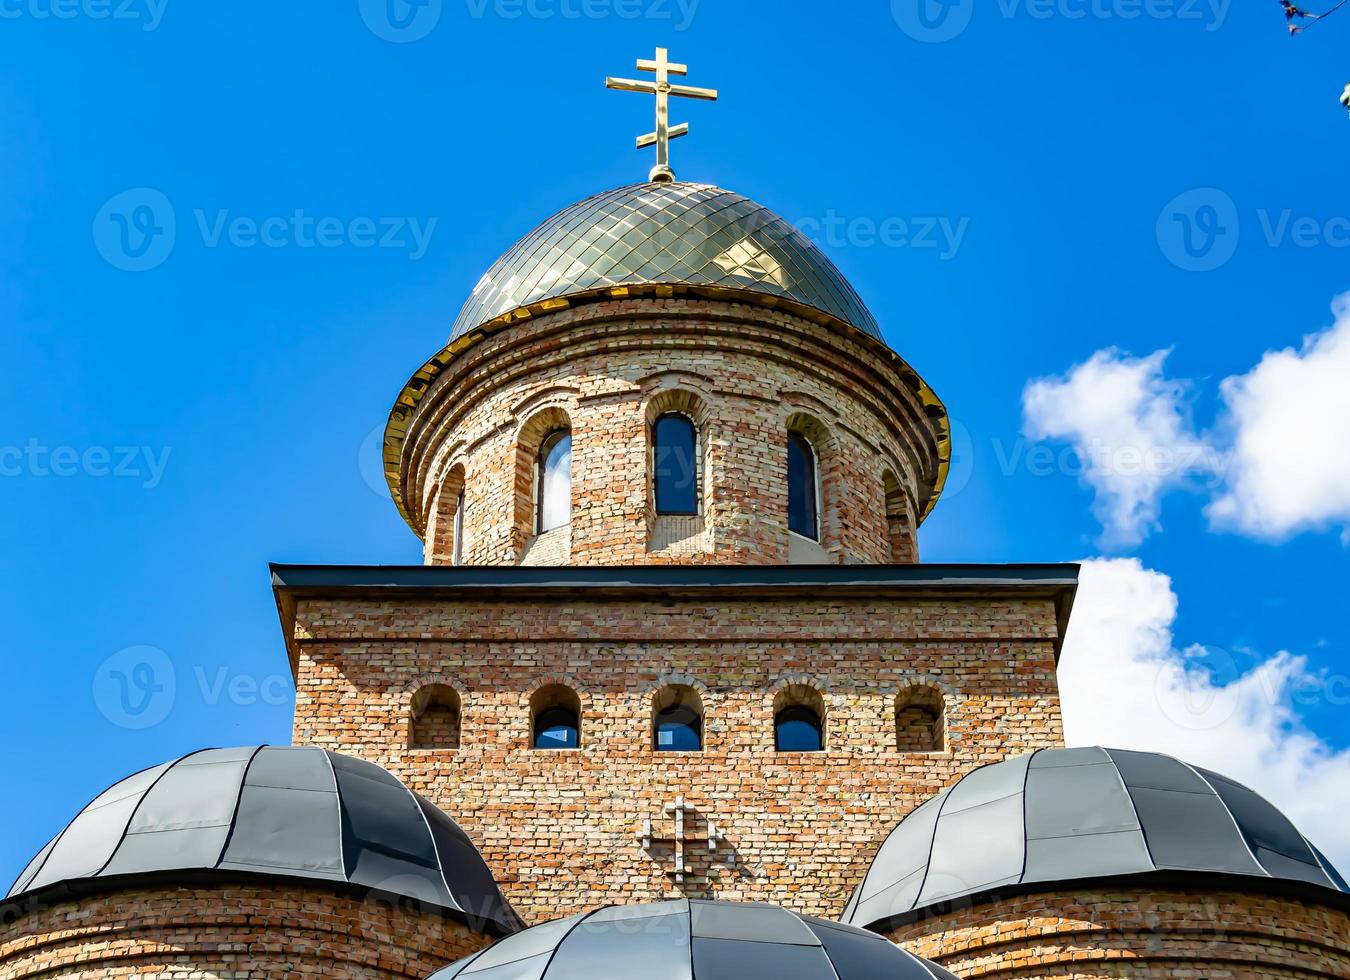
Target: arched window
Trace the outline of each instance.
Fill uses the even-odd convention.
[[[657,696],[654,703],[653,746],[656,751],[682,752],[701,751],[703,747],[703,714],[701,701],[696,691],[682,684],[664,688]]]
[[[569,524],[571,511],[571,430],[556,430],[545,438],[540,446],[537,470],[538,474],[536,495],[537,533],[543,533]]]
[[[452,687],[438,684],[423,688],[414,694],[411,705],[411,726],[409,746],[415,749],[458,749],[460,742],[460,698]]]
[[[920,753],[945,751],[946,743],[946,723],[944,699],[940,690],[930,686],[921,686],[905,690],[897,697],[895,714],[898,751]]]
[[[577,749],[580,743],[580,700],[576,693],[564,685],[555,684],[543,687],[531,697],[532,731],[532,747],[537,750]]]
[[[463,564],[464,522],[465,494],[461,488],[456,500],[453,522],[452,563],[457,566]]]
[[[774,701],[774,719],[775,749],[779,752],[819,752],[825,749],[825,729],[824,725],[825,707],[824,700],[819,691],[807,683],[792,683],[779,692]]]
[[[917,560],[916,545],[910,513],[909,501],[898,480],[891,471],[887,470],[883,474],[884,501],[890,561],[894,563],[912,563]]]
[[[659,417],[653,427],[653,476],[655,487],[655,506],[658,515],[695,515],[699,514],[698,489],[698,433],[693,421],[683,413],[671,412]]]
[[[456,464],[451,468],[438,488],[433,509],[428,519],[427,530],[427,555],[432,564],[459,564],[461,560],[463,531],[463,515],[465,496],[465,470],[463,464]]]
[[[777,752],[818,752],[823,750],[823,728],[819,717],[813,709],[805,706],[792,706],[778,713],[775,720],[775,747]]]
[[[816,454],[810,442],[798,432],[788,432],[788,506],[789,528],[792,532],[814,541],[819,541],[819,489]]]

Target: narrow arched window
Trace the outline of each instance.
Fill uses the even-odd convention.
[[[681,685],[666,688],[658,694],[654,703],[653,746],[656,751],[685,752],[703,750],[703,714],[701,702],[696,691]]]
[[[921,753],[942,752],[946,746],[946,716],[944,699],[941,692],[934,687],[920,686],[904,691],[897,697],[895,719],[896,725],[897,749],[902,752]]]
[[[687,705],[677,705],[663,710],[657,715],[655,747],[658,751],[699,751],[702,747],[702,721],[696,710]]]
[[[819,714],[809,706],[795,705],[778,712],[775,721],[775,747],[777,752],[821,752],[824,747],[823,727]]]
[[[577,749],[580,744],[580,700],[576,692],[563,684],[550,684],[537,691],[531,696],[532,734],[532,747],[537,750]]]
[[[909,501],[898,480],[891,471],[887,470],[883,474],[884,504],[889,555],[891,563],[914,563],[917,559],[917,548],[913,531]]]
[[[416,692],[412,698],[409,747],[415,749],[457,749],[460,742],[460,718],[461,704],[458,692],[446,685],[431,685]]]
[[[565,708],[551,708],[540,714],[536,720],[534,739],[534,748],[544,750],[577,748],[579,744],[579,721],[575,713]]]
[[[819,490],[816,455],[811,443],[798,432],[788,432],[788,505],[789,529],[793,532],[814,541],[819,541]]]
[[[465,494],[461,489],[456,500],[453,524],[452,563],[457,566],[463,564],[464,522]]]
[[[536,502],[537,522],[536,533],[543,533],[569,524],[571,511],[571,434],[569,430],[557,430],[544,439],[539,452]]]
[[[656,511],[658,515],[697,515],[699,511],[698,502],[698,434],[694,423],[684,414],[671,412],[658,418],[653,428],[653,459]]]

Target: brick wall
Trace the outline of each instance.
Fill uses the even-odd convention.
[[[487,945],[488,939],[437,915],[421,915],[373,898],[364,901],[315,888],[222,885],[209,887],[126,890],[53,905],[0,923],[0,980],[43,977],[116,978],[174,978],[246,976],[255,980],[281,980],[297,977],[380,980],[391,978],[424,978],[437,969]]]
[[[869,339],[849,337],[786,313],[725,301],[693,299],[630,299],[593,303],[542,316],[483,339],[458,356],[423,397],[408,428],[403,454],[404,503],[424,538],[428,563],[451,562],[456,504],[464,490],[464,563],[474,564],[562,564],[783,563],[789,561],[786,494],[786,443],[789,427],[808,434],[820,458],[823,562],[915,562],[915,516],[930,494],[937,470],[936,428],[915,392],[911,374]],[[680,411],[695,420],[700,433],[701,523],[697,528],[663,526],[654,512],[649,428],[661,411]],[[572,523],[564,541],[533,549],[534,463],[539,442],[558,426],[572,431]]]
[[[891,938],[917,954],[931,958],[965,978],[1046,978],[1161,980],[1200,978],[1207,980],[1260,980],[1350,977],[1350,915],[1328,907],[1281,898],[1225,891],[1083,891],[1012,898],[934,917],[892,932]]]
[[[297,605],[298,691],[294,740],[367,757],[386,766],[462,822],[521,914],[534,924],[604,903],[652,900],[680,895],[773,901],[804,913],[838,916],[883,837],[915,806],[979,765],[1063,741],[1054,674],[1055,612],[1051,600],[815,596],[787,599],[713,591],[657,601],[544,597],[526,604],[484,600],[401,602],[307,598]],[[658,753],[651,748],[652,699],[666,684],[685,684],[697,691],[705,709],[705,751],[689,754]],[[795,684],[815,689],[825,707],[826,753],[798,755],[775,753],[773,724],[777,695]],[[532,693],[554,683],[574,689],[581,704],[581,750],[548,753],[530,750]],[[419,690],[434,684],[452,685],[461,700],[459,749],[416,751],[407,747],[409,708]],[[914,690],[942,692],[948,748],[935,754],[897,750],[896,709]],[[690,806],[690,878],[677,884],[670,845],[656,840],[645,849],[637,834],[649,818],[658,837],[674,831],[664,809],[682,795]],[[714,853],[707,848],[709,820],[726,835]]]

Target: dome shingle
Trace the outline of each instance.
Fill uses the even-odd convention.
[[[1148,875],[1180,879],[1190,876],[1230,875],[1238,888],[1263,882],[1323,889],[1341,898],[1348,890],[1337,872],[1280,811],[1250,789],[1224,777],[1161,754],[1100,748],[1046,749],[978,769],[910,813],[885,840],[847,906],[843,921],[878,930],[944,903],[1000,893],[1024,893],[1060,884]]]
[[[204,750],[137,773],[112,786],[83,809],[30,863],[9,892],[5,903],[48,890],[89,891],[151,878],[172,883],[230,878],[303,879],[357,891],[396,895],[464,922],[477,930],[501,934],[519,930],[520,924],[470,839],[448,816],[378,765],[316,748],[248,747]]]
[[[478,327],[549,301],[622,287],[663,285],[705,287],[741,294],[747,299],[800,305],[882,340],[880,328],[856,292],[825,254],[796,228],[771,211],[738,194],[709,185],[690,183],[642,183],[619,188],[582,200],[547,219],[499,258],[474,288],[454,324],[451,339],[456,340]]]
[[[683,900],[611,907],[527,929],[433,975],[434,980],[654,980],[953,980],[958,977],[870,932],[793,913],[772,904]]]

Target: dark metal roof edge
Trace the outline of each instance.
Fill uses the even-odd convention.
[[[294,635],[297,596],[356,594],[390,596],[423,594],[446,595],[466,592],[515,594],[524,588],[544,593],[589,590],[642,599],[679,590],[692,592],[723,589],[796,592],[825,588],[873,593],[893,589],[915,592],[998,590],[1051,594],[1056,606],[1057,632],[1053,650],[1058,664],[1079,578],[1079,563],[863,565],[812,565],[572,566],[328,565],[269,563],[272,588],[293,677],[298,676],[299,650]]]
[[[135,889],[162,887],[173,888],[196,885],[205,886],[248,883],[287,885],[316,889],[359,899],[376,898],[420,914],[436,915],[463,924],[472,931],[498,938],[510,935],[519,929],[507,927],[514,912],[508,904],[493,915],[478,916],[459,909],[352,882],[316,877],[227,869],[172,869],[102,877],[69,879],[0,900],[0,926],[6,926],[26,915],[44,913],[59,903]]]
[[[550,567],[415,565],[317,565],[272,563],[269,567],[278,596],[310,591],[447,591],[493,589],[611,589],[625,591],[734,588],[781,589],[830,587],[851,588],[1006,588],[1052,590],[1076,590],[1080,565],[1071,563],[1010,564],[817,565],[559,566]]]
[[[1254,893],[1294,899],[1305,903],[1322,905],[1350,914],[1350,894],[1302,880],[1214,871],[1191,871],[1166,869],[1133,874],[1069,879],[1004,885],[967,894],[880,919],[863,927],[883,935],[902,927],[930,919],[936,928],[944,917],[980,906],[1008,899],[1067,891],[1080,893],[1086,888],[1110,891],[1159,888],[1186,891]]]

